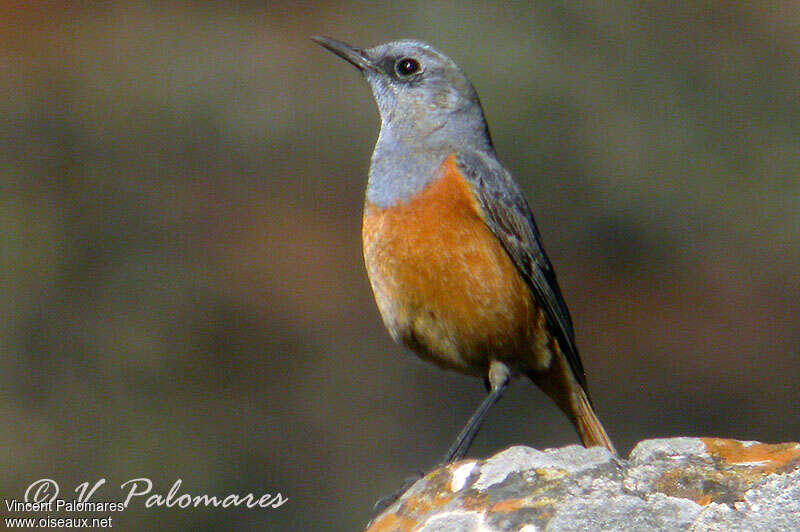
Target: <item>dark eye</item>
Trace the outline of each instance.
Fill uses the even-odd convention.
[[[407,77],[412,75],[420,71],[420,65],[418,61],[412,58],[403,58],[398,60],[395,64],[395,69],[398,75],[402,77]]]

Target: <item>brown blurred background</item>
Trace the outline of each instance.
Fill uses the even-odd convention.
[[[359,231],[363,188],[379,121],[368,88],[353,68],[312,43],[308,36],[322,33],[365,46],[408,36],[429,41],[460,63],[480,93],[498,151],[528,196],[570,308],[598,413],[624,454],[640,439],[676,435],[710,435],[775,442],[800,439],[800,183],[800,10],[795,2],[596,3],[406,2],[390,7],[357,2],[286,3],[28,2],[0,5],[0,496],[17,498],[38,477],[54,478],[66,492],[80,482],[106,478],[105,499],[120,499],[119,483],[148,476],[162,495],[181,477],[183,494],[281,493],[290,500],[278,510],[144,509],[141,502],[114,518],[117,530],[353,530],[365,524],[375,500],[439,458],[484,393],[480,382],[430,367],[391,342],[378,317],[362,266]],[[493,412],[470,454],[484,457],[514,443],[550,448],[578,442],[564,417],[532,384],[519,382]]]

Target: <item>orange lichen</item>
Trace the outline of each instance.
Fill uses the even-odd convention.
[[[712,438],[701,438],[711,456],[719,459],[730,466],[747,466],[756,468],[769,473],[782,471],[790,469],[800,462],[800,444],[796,443],[767,444],[759,443],[748,445],[736,440]]]
[[[698,497],[700,498],[695,499],[695,501],[698,505],[705,506],[712,502],[713,500],[711,496],[709,495],[705,495],[703,496]]]
[[[495,504],[491,507],[490,512],[494,512],[507,513],[516,511],[521,508],[526,506],[524,499],[509,499],[507,500],[501,501]]]
[[[418,523],[411,519],[393,513],[389,513],[382,516],[375,522],[369,528],[366,532],[410,532]]]

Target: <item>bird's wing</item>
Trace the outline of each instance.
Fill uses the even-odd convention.
[[[477,152],[464,152],[457,155],[458,167],[469,181],[485,213],[487,225],[502,244],[544,311],[548,323],[577,380],[588,395],[586,378],[575,342],[573,328],[569,312],[561,294],[552,266],[542,246],[537,228],[531,210],[518,186],[509,173],[492,154]]]

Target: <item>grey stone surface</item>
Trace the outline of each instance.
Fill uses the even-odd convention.
[[[560,532],[579,530],[625,530],[633,532],[643,532],[656,530],[665,531],[686,531],[696,516],[701,511],[701,507],[693,502],[657,494],[651,497],[644,497],[633,495],[611,495],[606,491],[596,491],[583,498],[576,498],[566,503],[547,524],[545,531]]]
[[[733,530],[788,531],[800,530],[800,444],[767,444],[708,438],[674,438],[645,441],[636,446],[628,459],[619,459],[600,448],[586,449],[576,446],[540,451],[525,447],[512,447],[486,460],[466,460],[432,472],[418,482],[370,525],[369,532],[388,531],[524,531],[729,531]]]
[[[734,503],[733,507],[725,504],[710,504],[703,511],[690,530],[695,531],[745,531],[778,532],[800,530],[800,469],[789,474],[772,475],[759,484],[745,492],[743,501]]]

